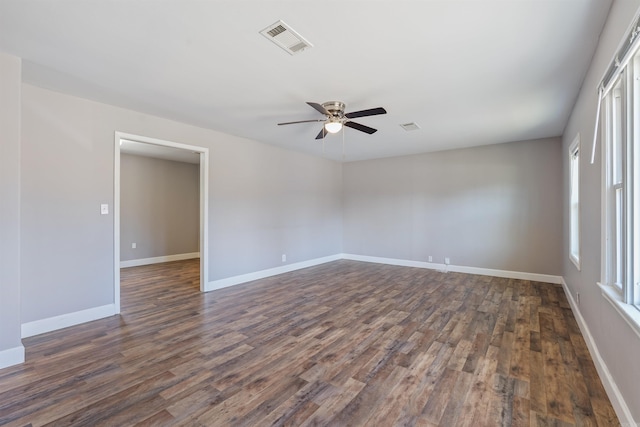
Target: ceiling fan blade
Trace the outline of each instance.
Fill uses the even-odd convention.
[[[319,112],[325,115],[329,116],[331,115],[329,111],[327,110],[320,104],[312,102],[307,102],[308,105],[315,109]]]
[[[315,139],[317,140],[319,139],[323,139],[328,133],[325,129],[324,125],[321,130],[318,134]]]
[[[363,132],[364,132],[368,134],[372,134],[376,132],[378,130],[361,124],[350,121],[346,121],[343,125]]]
[[[364,110],[347,113],[346,112],[345,117],[350,118],[355,118],[369,116],[378,115],[387,113],[385,109],[381,107],[377,107],[379,108],[375,108]]]
[[[278,125],[285,125],[301,123],[316,122],[322,122],[326,120],[327,119],[316,119],[312,120],[308,120],[296,121],[288,122],[278,123]]]

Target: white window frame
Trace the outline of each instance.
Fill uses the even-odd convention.
[[[569,231],[569,257],[578,270],[580,270],[580,244],[581,240],[580,235],[580,160],[580,134],[577,134],[569,148],[569,184],[570,190],[569,205]]]
[[[627,136],[626,127],[628,111],[625,107],[627,97],[626,92],[627,69],[615,81],[603,100],[604,113],[603,140],[603,198],[602,202],[604,207],[603,226],[604,231],[603,278],[602,282],[612,287],[625,302],[626,286],[628,276],[628,244],[632,243],[627,233],[631,228],[628,222],[629,194],[630,182],[627,178]],[[617,98],[621,98],[621,109],[616,105]],[[617,118],[621,123],[614,122]]]
[[[640,142],[640,51],[639,49],[634,58],[631,62],[632,66],[628,80],[634,83],[631,86],[631,99],[628,106],[632,115],[627,131],[630,143],[627,153],[631,166],[627,173],[627,178],[632,184],[629,189],[629,193],[632,203],[629,209],[630,221],[632,225],[632,232],[630,250],[631,291],[627,296],[627,302],[631,304],[640,311],[640,148],[637,147]]]
[[[602,131],[602,243],[601,288],[605,297],[623,317],[636,333],[640,337],[640,149],[634,149],[640,143],[640,44],[631,50],[631,57],[621,68],[618,74],[602,92],[603,122]],[[616,123],[614,114],[619,114],[620,124]],[[620,97],[620,103],[616,105],[616,97]],[[620,143],[620,148],[614,145],[616,140]]]

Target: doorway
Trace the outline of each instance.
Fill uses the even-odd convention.
[[[208,148],[179,143],[120,132],[115,132],[114,143],[115,147],[114,170],[114,303],[116,313],[120,313],[120,242],[121,238],[120,219],[120,182],[121,166],[120,159],[122,143],[133,143],[147,150],[174,154],[178,156],[187,156],[195,154],[199,157],[199,225],[200,281],[200,291],[204,292],[207,284],[208,260],[208,167],[209,157]]]

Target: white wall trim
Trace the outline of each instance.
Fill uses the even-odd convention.
[[[25,350],[24,346],[20,345],[20,346],[0,351],[0,369],[19,364],[24,363],[25,359]]]
[[[623,426],[633,426],[637,425],[633,418],[631,412],[615,382],[607,366],[600,353],[595,340],[588,327],[564,279],[563,278],[561,283],[575,318],[583,335],[601,380],[618,418]]]
[[[472,267],[458,266],[399,259],[348,254],[341,253],[329,256],[296,263],[245,274],[212,281],[207,284],[205,291],[210,291],[227,287],[297,270],[341,259],[385,264],[419,268],[423,268],[454,272],[501,277],[525,280],[530,280],[558,284],[562,283],[562,277],[550,275],[531,273],[500,270]]]
[[[561,284],[562,278],[561,276],[533,273],[502,270],[483,268],[449,265],[449,271],[471,274],[483,275],[508,278],[541,282],[557,284]]]
[[[346,254],[342,254],[342,259],[368,262],[422,268],[433,269],[448,272],[457,272],[471,274],[491,276],[536,281],[548,283],[561,284],[563,280],[561,276],[503,270],[463,266],[407,260],[380,257]]]
[[[155,257],[122,261],[120,261],[120,268],[132,267],[137,266],[147,265],[160,263],[190,259],[199,258],[201,253],[197,252],[194,252],[192,253],[188,253],[171,255]]]
[[[241,275],[215,280],[208,283],[205,289],[206,292],[240,284],[273,276],[313,266],[342,259],[342,254],[333,255],[295,263],[273,268],[258,271]]]
[[[636,308],[629,304],[622,302],[620,294],[611,287],[598,282],[598,286],[601,288],[601,292],[603,296],[614,308],[636,334],[640,339],[640,313]]]
[[[402,266],[408,267],[425,268],[445,271],[447,266],[444,264],[415,261],[391,258],[367,256],[363,255],[347,254],[342,254],[342,259],[349,260],[384,264]]]
[[[83,323],[111,316],[117,314],[115,304],[110,304],[70,313],[30,322],[23,323],[21,327],[21,334],[22,338],[29,337]]]
[[[114,200],[113,204],[114,232],[113,231],[114,241],[113,265],[114,271],[114,281],[113,285],[114,291],[114,304],[116,313],[120,313],[121,306],[120,299],[120,281],[121,281],[119,264],[120,260],[120,192],[120,171],[121,167],[120,154],[120,142],[121,136],[119,132],[115,132],[114,137]]]

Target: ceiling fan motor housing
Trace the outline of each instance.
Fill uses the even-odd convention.
[[[340,118],[344,117],[345,104],[343,102],[337,101],[330,101],[322,104],[323,107],[335,118]]]

